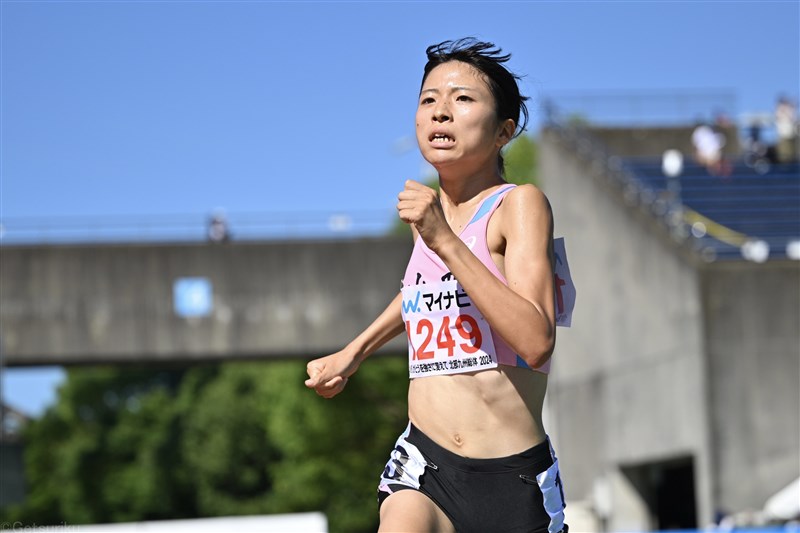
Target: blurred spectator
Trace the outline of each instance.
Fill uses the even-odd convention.
[[[210,217],[207,230],[208,239],[212,242],[226,242],[230,240],[230,233],[228,227],[227,220],[223,212],[216,212]]]
[[[720,131],[707,123],[699,123],[692,134],[692,143],[694,147],[696,160],[702,165],[706,167],[709,172],[714,175],[727,175],[730,169],[723,159],[722,150],[726,142],[725,135]]]
[[[771,157],[774,156],[774,151],[763,141],[762,134],[764,123],[760,116],[754,116],[749,120],[747,130],[747,135],[744,142],[744,161],[746,165],[752,168],[760,174],[764,174],[769,171],[770,167]]]
[[[790,162],[795,160],[797,153],[798,130],[796,105],[787,98],[782,96],[778,100],[775,111],[775,124],[777,135],[777,156],[779,162]]]
[[[733,126],[733,123],[726,113],[723,111],[719,110],[714,113],[715,121],[715,127],[721,130],[724,130]]]

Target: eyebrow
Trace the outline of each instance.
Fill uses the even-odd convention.
[[[477,89],[471,88],[473,87],[461,86],[456,86],[451,88],[451,92],[457,91],[460,90],[475,91]],[[441,92],[437,89],[435,88],[432,88],[428,89],[422,90],[420,94],[426,93],[430,92],[439,93]]]

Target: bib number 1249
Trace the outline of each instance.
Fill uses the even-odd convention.
[[[497,367],[497,362],[490,326],[455,280],[445,282],[404,288],[402,313],[409,341],[409,374],[411,378],[435,375],[471,372]]]

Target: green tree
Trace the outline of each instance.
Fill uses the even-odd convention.
[[[187,516],[195,514],[191,498],[186,498],[191,486],[183,484],[179,471],[178,445],[180,412],[174,399],[185,370],[101,367],[69,369],[66,383],[59,389],[59,402],[26,428],[24,435],[26,470],[29,489],[27,502],[9,512],[16,521],[43,523],[93,523]]]
[[[366,361],[349,381],[345,390],[333,400],[326,400],[301,387],[280,387],[281,383],[301,383],[305,378],[305,364],[301,362],[274,363],[268,366],[264,382],[265,398],[272,413],[267,417],[270,440],[280,449],[281,459],[271,472],[274,491],[269,496],[274,508],[295,511],[323,510],[327,515],[331,531],[354,532],[376,530],[378,518],[376,492],[379,477],[395,440],[407,423],[407,404],[408,368],[404,357],[381,357]]]
[[[30,491],[25,504],[4,510],[3,519],[28,523],[96,523],[229,515],[324,511],[328,517],[331,531],[353,532],[374,530],[377,524],[376,485],[394,440],[406,424],[407,368],[403,357],[380,357],[366,362],[341,395],[328,402],[304,387],[305,361],[230,363],[176,369],[112,367],[70,369],[56,405],[26,428],[26,468]]]
[[[527,135],[520,135],[506,147],[504,155],[506,180],[510,183],[521,184],[527,183],[538,184],[537,177],[537,146],[535,140],[531,137]]]
[[[216,378],[203,388],[188,385],[181,388],[179,400],[184,414],[182,421],[183,429],[180,448],[194,487],[198,515],[207,516],[253,514],[263,514],[280,510],[271,508],[267,497],[272,488],[269,472],[280,457],[278,448],[269,440],[266,431],[267,422],[272,410],[265,398],[262,381],[268,363],[229,363],[222,365]],[[282,390],[288,387],[289,383],[274,384]]]

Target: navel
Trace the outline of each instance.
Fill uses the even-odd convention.
[[[453,440],[456,445],[460,447],[461,446],[463,445],[463,440],[461,436],[457,433],[453,436]]]

